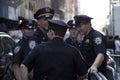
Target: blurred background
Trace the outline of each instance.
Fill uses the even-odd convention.
[[[15,30],[17,25],[18,18],[21,17],[28,19],[34,19],[33,16],[34,13],[40,8],[46,7],[50,7],[54,9],[56,13],[54,19],[60,19],[65,21],[66,22],[71,19],[73,19],[73,16],[79,14],[85,14],[90,16],[94,18],[92,21],[92,25],[93,27],[101,32],[106,35],[110,35],[114,36],[115,35],[119,35],[120,37],[120,27],[119,29],[120,23],[120,0],[0,0],[0,31],[8,32],[12,35],[14,35],[16,32]],[[17,33],[19,33],[19,31],[18,30]],[[13,31],[15,31],[14,32],[10,32]]]

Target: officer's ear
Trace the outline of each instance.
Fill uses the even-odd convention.
[[[53,39],[55,37],[55,33],[54,30],[50,29],[47,34],[47,35],[49,39]]]

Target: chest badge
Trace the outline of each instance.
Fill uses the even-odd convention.
[[[45,40],[45,37],[41,38],[44,40]]]
[[[86,39],[85,42],[86,43],[88,44],[90,41],[89,39]]]

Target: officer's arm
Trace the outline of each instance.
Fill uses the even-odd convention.
[[[15,63],[13,65],[13,70],[16,80],[22,80],[21,77],[20,69],[19,64]]]
[[[101,37],[101,35],[96,36],[98,37],[93,38],[94,40],[93,39],[94,43],[94,50],[97,55],[92,65],[88,70],[88,72],[93,72],[93,71],[97,72],[98,70],[98,68],[102,63],[105,57],[106,47],[105,46],[105,42],[104,38]]]
[[[21,64],[20,69],[21,67],[21,72],[22,80],[28,80],[28,68],[23,64]]]
[[[102,63],[104,59],[104,54],[103,53],[99,53],[96,58],[94,63],[92,64],[94,65],[98,68]]]
[[[99,53],[96,58],[94,62],[88,71],[89,72],[91,72],[96,71],[97,73],[97,68],[101,65],[104,59],[104,54],[103,53]]]

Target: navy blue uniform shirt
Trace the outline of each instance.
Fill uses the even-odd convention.
[[[26,57],[28,52],[29,52],[29,47],[27,47],[28,45],[28,39],[26,38],[21,39],[18,43],[17,42],[15,49],[14,47],[14,52],[13,63],[16,63],[21,64],[21,63],[25,57]]]
[[[48,40],[48,39],[47,35],[42,32],[38,27],[36,30],[37,31],[32,32],[28,37],[28,46],[26,47],[29,47],[29,51],[31,51],[34,47],[42,42],[44,42]]]
[[[79,41],[74,42],[72,41],[70,37],[65,40],[66,42],[67,43],[73,46],[74,46],[80,50],[80,43],[77,42]]]
[[[47,41],[48,39],[46,34],[45,36],[41,30],[37,28],[38,29],[34,32],[33,32],[28,36],[26,37],[28,38],[24,38],[19,41],[16,46],[14,50],[14,54],[18,54],[14,56],[13,62],[16,62],[20,64],[27,55],[29,52],[30,51],[37,45],[41,43],[43,41]]]
[[[39,29],[37,28],[35,32],[34,32],[29,36],[29,40],[35,40],[37,44],[39,44],[43,41],[47,41],[48,39],[47,35],[46,34],[42,34],[44,33]]]
[[[103,53],[105,56],[105,58],[103,62],[99,68],[97,69],[100,71],[104,70],[106,67],[106,40],[104,36],[99,32],[93,29],[89,32],[89,34],[84,37],[84,41],[83,39],[80,49],[80,50],[82,54],[85,59],[87,66],[87,68],[91,68],[90,67],[93,63],[94,62],[96,57],[98,53]]]
[[[30,67],[31,65],[34,69],[34,80],[44,80],[42,79],[51,80],[73,80],[74,73],[76,73],[81,76],[85,75],[87,73],[87,69],[84,62],[83,61],[80,55],[78,50],[76,48],[69,45],[65,43],[63,39],[58,38],[54,38],[54,39],[44,43],[42,43],[37,46],[31,51],[27,57],[23,62],[22,64],[26,65],[28,69],[29,68],[32,68]]]

